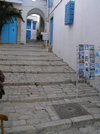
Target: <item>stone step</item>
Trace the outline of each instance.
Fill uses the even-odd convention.
[[[62,59],[58,57],[53,55],[52,56],[46,55],[41,55],[43,56],[39,55],[35,56],[37,55],[26,55],[28,56],[22,55],[23,56],[17,55],[18,56],[12,55],[0,55],[0,59],[2,60],[2,59],[6,60],[5,59],[11,60],[9,59],[13,60],[16,59],[16,60],[20,59],[18,60],[39,60],[37,59],[41,60],[39,59],[44,60],[42,59],[46,60],[44,59],[48,60],[47,59],[49,60],[51,59],[54,60],[52,59],[57,60],[62,60]]]
[[[30,52],[26,52],[22,51],[24,52],[21,52],[17,51],[19,52],[13,51],[15,52],[11,51],[13,52],[7,51],[0,51],[0,55],[13,55],[11,56],[15,55],[16,56],[17,55],[22,56],[26,55],[24,56],[45,56],[43,55],[48,56],[55,56],[55,54],[51,53],[47,52],[49,53],[45,52],[38,52],[40,53],[36,52],[32,52],[28,51]]]
[[[5,103],[6,102],[13,103],[17,104],[15,103],[31,103],[38,102],[42,102],[47,101],[45,102],[54,101],[58,100],[58,101],[62,99],[75,99],[76,98],[76,94],[72,95],[66,95],[65,97],[65,94],[63,98],[63,95],[58,95],[58,97],[54,95],[56,94],[52,95],[48,95],[48,96],[47,98],[44,94],[43,98],[41,95],[41,97],[36,95],[30,95],[30,97],[28,97],[27,98],[23,92],[22,95],[21,94],[18,98],[16,93],[12,98],[10,94],[10,97],[9,94],[7,98],[3,97],[2,101],[1,99],[0,102],[1,103]],[[80,98],[81,96],[81,98],[88,97],[92,97],[90,96],[99,98],[99,93],[89,93],[91,94],[87,94],[81,95],[83,94],[80,95],[79,93],[78,97]],[[26,95],[28,96],[28,94]]]
[[[56,134],[57,134],[63,130],[63,131],[66,130],[66,133],[68,129],[72,127],[74,127],[75,130],[76,125],[74,124],[81,124],[81,126],[79,125],[80,127],[85,126],[83,125],[85,122],[85,125],[90,125],[94,123],[94,121],[96,121],[93,117],[88,115],[88,116],[81,117],[77,118],[77,121],[74,121],[72,117],[71,121],[70,119],[59,120],[57,121],[46,122],[48,123],[43,123],[39,125],[35,126],[38,128],[34,128],[33,126],[26,126],[26,131],[22,131],[25,130],[25,126],[13,127],[12,131],[13,130],[15,130],[15,132],[11,132],[11,131],[6,134],[24,134],[22,133],[27,134],[54,134],[56,131]]]
[[[30,53],[26,54],[11,54],[13,55],[9,54],[0,54],[0,57],[4,56],[8,57],[9,56],[15,57],[15,56],[28,57],[55,57],[55,55],[50,54],[52,55],[44,54],[45,55],[41,54],[35,54],[37,55],[33,54],[28,54]],[[0,51],[0,53],[1,53],[1,52]]]
[[[77,97],[75,96],[82,97],[97,96],[98,98],[99,94],[98,91],[91,86],[85,83],[79,83],[78,86],[78,93],[77,95],[77,90],[75,84],[71,83],[68,83],[67,81],[64,83],[48,83],[48,85],[41,85],[44,83],[40,84],[42,83],[34,83],[34,86],[31,82],[31,84],[27,83],[22,85],[21,84],[17,85],[5,85],[5,90],[6,94],[3,97],[2,101],[5,102],[24,102],[24,103],[40,101],[40,102],[43,101],[58,100],[64,98],[62,99],[75,98]]]
[[[55,73],[49,74],[40,74],[24,73],[5,73],[5,79],[6,77],[5,82],[5,84],[10,85],[18,85],[22,84],[21,85],[25,84],[25,85],[29,83],[29,84],[40,83],[41,85],[53,83],[60,83],[64,82],[62,83],[69,82],[75,82],[76,80],[76,74],[74,73],[67,73],[69,74],[61,73],[57,73],[53,74]]]
[[[21,86],[26,85],[45,85],[58,84],[68,83],[72,83],[72,81],[71,79],[67,79],[64,81],[65,80],[61,81],[33,81],[31,80],[30,82],[26,81],[27,82],[23,82],[16,80],[15,82],[11,80],[10,82],[8,79],[9,82],[4,82],[4,85],[7,86],[12,86],[12,85],[16,86],[19,85],[19,86],[23,85]],[[74,84],[76,82],[74,81],[73,81]],[[7,80],[6,80],[6,81],[7,81]]]
[[[17,66],[9,66],[11,65],[8,66],[0,65],[0,69],[3,70],[4,73],[28,73],[37,74],[41,74],[48,73],[46,74],[53,73],[69,73],[67,74],[71,73],[75,73],[75,71],[68,66],[62,66],[64,65],[60,66],[19,66],[21,67]]]
[[[63,60],[59,58],[56,58],[52,57],[54,58],[50,57],[52,58],[46,57],[31,57],[33,58],[25,57],[21,57],[17,58],[19,57],[16,57],[12,58],[14,57],[11,58],[7,57],[9,58],[5,57],[1,57],[3,58],[0,58],[0,62],[5,61],[63,61]]]
[[[0,61],[0,65],[4,65],[8,66],[6,65],[11,66],[52,66],[50,65],[54,66],[57,65],[55,66],[59,65],[57,66],[63,66],[61,65],[66,66],[66,63],[65,63],[61,61],[2,61],[1,63]]]
[[[56,134],[61,131],[64,130],[68,130],[69,128],[73,129],[73,128],[77,127],[77,128],[86,126],[87,125],[91,125],[96,121],[100,121],[100,112],[98,107],[92,106],[92,108],[88,107],[90,105],[94,103],[89,104],[87,107],[84,105],[82,99],[79,103],[79,100],[76,99],[76,103],[80,104],[83,108],[89,112],[88,114],[83,116],[84,115],[73,117],[61,119],[60,118],[55,110],[54,111],[53,105],[58,104],[60,104],[59,103],[64,105],[67,104],[65,100],[52,101],[48,102],[44,102],[36,103],[38,102],[32,103],[13,103],[12,101],[11,105],[9,102],[3,103],[5,105],[1,108],[0,106],[0,112],[5,111],[5,113],[9,112],[9,116],[8,114],[9,119],[8,122],[4,122],[4,129],[6,134],[45,134],[54,134],[56,131]],[[90,101],[92,99],[88,98],[84,98],[85,102],[88,100]],[[73,101],[74,100],[69,100],[70,102],[68,103],[72,103]],[[9,105],[13,106],[11,107],[13,108],[9,108]],[[14,113],[14,111],[17,111],[17,113]],[[73,105],[75,103],[74,101]],[[98,112],[98,113],[95,112],[99,111]],[[67,100],[68,102],[68,99]]]
[[[36,44],[25,44],[27,45],[16,44],[12,43],[14,44],[5,43],[1,43],[0,46],[0,48],[9,48],[7,49],[11,48],[15,48],[17,49],[21,48],[25,48],[29,49],[30,47],[35,48],[33,47],[37,47],[41,48],[42,44],[36,42]]]
[[[27,51],[32,52],[30,51],[35,52],[42,52],[47,53],[48,52],[47,49],[43,50],[45,49],[41,49],[37,48],[38,49],[34,48],[29,49],[25,48],[27,49],[23,48],[17,48],[19,49],[14,48],[16,49],[12,48],[0,48],[0,51],[4,52],[7,51],[11,52],[10,51],[12,52],[13,51],[17,52],[21,51],[22,52],[26,51],[29,52]]]
[[[62,73],[66,74],[73,73],[77,73],[74,71],[66,71],[68,70],[64,71],[59,71],[61,72],[57,71],[54,72],[50,71],[49,72],[43,71],[24,71],[18,70],[20,71],[16,70],[17,71],[13,70],[15,71],[6,71],[8,70],[2,72],[7,73],[21,73],[19,74],[24,73],[28,74],[26,73],[38,74],[57,74],[57,73],[61,74],[59,73],[63,74]]]

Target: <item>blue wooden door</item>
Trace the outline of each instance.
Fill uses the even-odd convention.
[[[28,31],[28,29],[26,35],[27,33],[27,40],[31,40],[31,31]]]
[[[5,24],[2,29],[1,40],[1,42],[10,42],[8,43],[12,42],[10,43],[16,43],[17,41],[17,21],[15,17],[12,17],[12,18],[14,22],[15,23],[10,23],[9,21],[9,24]]]
[[[1,40],[1,42],[8,42],[9,40],[9,35],[8,30],[9,32],[9,27],[8,26],[10,25],[6,24],[5,24],[2,29]]]
[[[52,45],[53,35],[53,17],[51,20],[51,26],[50,39],[50,45]]]

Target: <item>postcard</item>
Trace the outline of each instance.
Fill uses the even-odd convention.
[[[99,52],[96,52],[95,55],[97,57],[99,57]]]
[[[80,60],[79,59],[79,63],[84,63],[84,59]]]
[[[87,50],[85,50],[85,56],[89,56],[89,51]]]
[[[95,66],[96,65],[92,64],[90,66],[90,71],[95,71]]]
[[[90,57],[95,57],[95,54],[93,49],[91,52],[90,50]]]
[[[99,74],[99,70],[97,68],[95,71],[96,76],[97,75]]]
[[[89,79],[89,73],[85,73],[84,75],[85,79]]]
[[[88,50],[89,49],[89,45],[87,44],[85,44],[85,50]]]
[[[94,50],[94,45],[91,45],[89,46],[90,50]]]
[[[89,67],[89,62],[85,62],[85,67]]]
[[[84,51],[84,45],[83,44],[79,44],[79,51]]]
[[[87,56],[85,56],[85,61],[88,61],[89,59],[89,57]]]
[[[95,78],[95,74],[94,71],[92,72],[90,72],[90,79],[94,79]]]
[[[97,68],[99,68],[100,67],[99,63],[96,63],[95,66]]]
[[[85,71],[88,72],[89,71],[89,67],[85,67]]]
[[[81,63],[80,62],[79,67],[84,67],[84,65],[85,64]]]

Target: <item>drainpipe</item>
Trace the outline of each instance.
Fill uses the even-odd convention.
[[[49,11],[48,4],[48,0],[47,1],[47,15],[46,19],[47,23],[47,32],[49,32]]]
[[[49,22],[49,11],[48,4],[48,0],[47,1],[47,22]]]
[[[49,15],[50,16],[60,4],[63,0],[61,0],[56,6],[55,8],[54,6],[54,8]]]

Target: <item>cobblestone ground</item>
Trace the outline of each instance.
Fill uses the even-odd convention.
[[[63,134],[100,134],[100,101],[98,96],[98,91],[88,84],[84,83],[79,83],[78,88],[78,92],[79,96],[76,100],[76,84],[75,86],[76,76],[75,71],[54,54],[47,51],[47,49],[41,49],[42,42],[39,43],[29,43],[26,45],[6,44],[0,45],[0,68],[4,73],[6,78],[5,83],[5,91],[6,93],[0,101],[0,113],[8,115],[9,120],[6,122],[4,122],[4,126],[5,134]],[[90,113],[88,115],[69,118],[67,119],[61,119],[56,112],[53,107],[53,105],[62,104],[73,103],[77,103],[81,104],[80,105]]]

